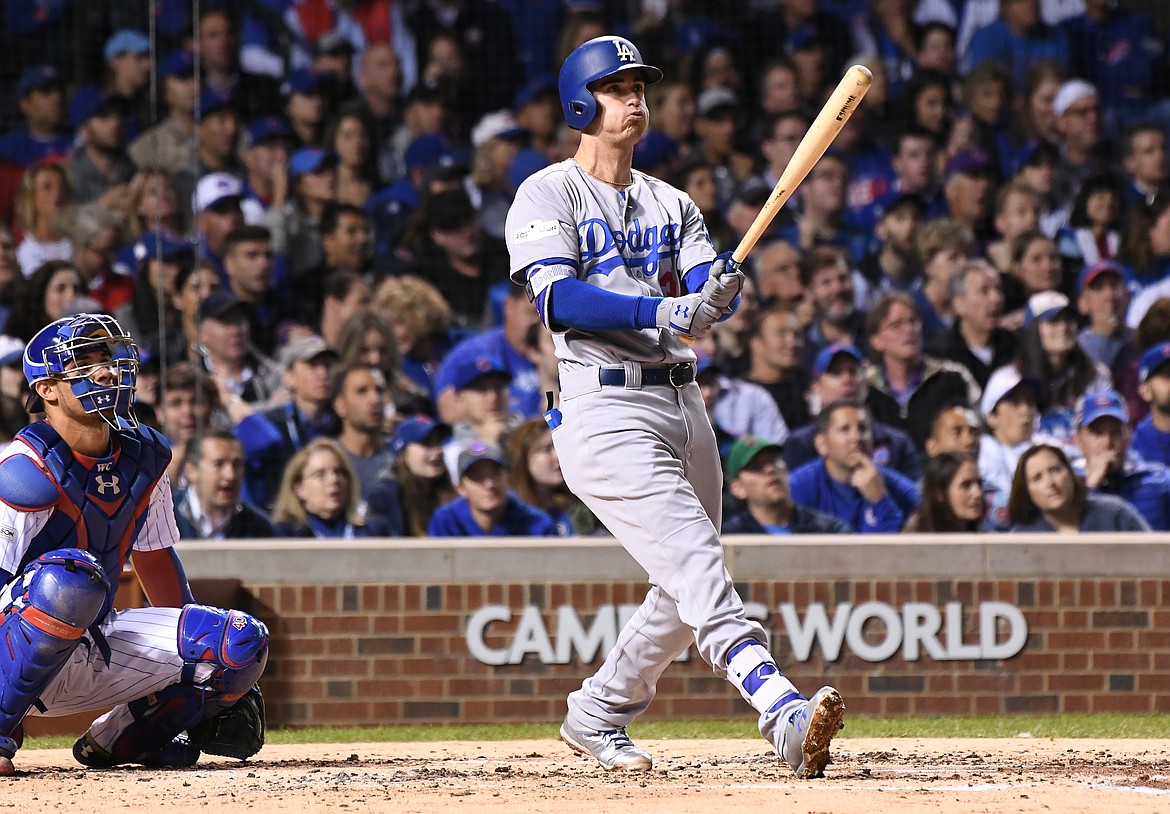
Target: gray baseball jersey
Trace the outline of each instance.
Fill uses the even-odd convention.
[[[588,176],[572,158],[546,168],[521,183],[507,218],[506,237],[510,254],[512,280],[523,285],[530,279],[538,288],[574,271],[576,278],[617,294],[671,297],[687,293],[682,290],[682,275],[702,263],[714,260],[715,254],[701,213],[689,196],[662,181],[635,170],[630,188],[619,191]],[[667,331],[655,328],[639,330],[553,333],[559,359],[586,365],[612,365],[633,361],[656,364],[695,361],[693,350]]]

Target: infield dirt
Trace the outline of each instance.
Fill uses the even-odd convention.
[[[1148,814],[1170,811],[1170,740],[936,740],[843,738],[834,743],[834,758],[822,780],[796,780],[760,740],[653,740],[639,742],[655,754],[655,770],[637,775],[606,774],[590,760],[577,757],[558,741],[373,743],[268,746],[250,762],[204,760],[191,770],[164,772],[133,767],[92,772],[78,768],[67,750],[24,750],[17,757],[18,775],[3,779],[5,804],[23,810],[86,812],[249,812],[311,814],[327,812],[545,812],[595,814],[610,811],[635,811],[639,814],[713,814],[728,811],[774,810],[791,814],[894,814],[898,812],[994,812],[1051,812],[1097,814]]]

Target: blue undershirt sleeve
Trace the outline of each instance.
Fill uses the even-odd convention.
[[[547,296],[548,324],[589,331],[642,329],[657,327],[656,316],[658,306],[662,299],[657,297],[624,295],[602,289],[575,278],[563,278],[549,286]]]
[[[686,293],[690,294],[699,292],[709,278],[710,270],[712,263],[709,261],[700,264],[691,269],[684,277],[684,284]]]

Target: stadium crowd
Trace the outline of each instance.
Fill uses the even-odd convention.
[[[697,344],[699,380],[725,458],[725,533],[1170,529],[1170,201],[1166,164],[1170,65],[1154,22],[1112,0],[641,0],[403,0],[259,0],[166,5],[146,30],[143,2],[124,0],[89,13],[100,54],[66,49],[63,25],[82,11],[69,0],[54,0],[26,20],[15,4],[5,31],[26,45],[4,55],[13,78],[0,149],[0,431],[7,439],[26,422],[23,343],[45,323],[73,312],[109,312],[136,338],[143,360],[138,413],[172,440],[176,512],[184,538],[533,535],[605,533],[565,486],[543,415],[558,378],[553,347],[523,289],[509,282],[503,223],[516,187],[533,172],[573,156],[577,132],[564,125],[555,79],[560,60],[580,43],[607,32],[630,36],[668,78],[648,88],[651,128],[635,151],[635,168],[675,183],[699,205],[717,251],[732,250],[752,222],[822,102],[848,64],[867,64],[875,79],[865,101],[751,254],[740,309]]]

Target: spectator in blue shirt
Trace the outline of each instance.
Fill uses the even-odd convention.
[[[849,533],[852,529],[842,520],[794,503],[790,491],[788,470],[781,456],[781,447],[764,439],[746,434],[735,442],[728,457],[727,474],[732,494],[747,504],[745,510],[726,519],[722,526],[722,534],[759,534],[782,535],[801,533]]]
[[[985,60],[997,60],[1008,68],[1017,89],[1023,89],[1028,68],[1041,60],[1054,60],[1062,64],[1068,64],[1070,55],[1067,31],[1043,23],[1040,18],[1039,0],[1002,0],[1000,4],[1000,17],[975,32],[962,64],[964,75]]]
[[[62,132],[66,119],[64,96],[64,79],[53,65],[39,65],[25,69],[17,82],[16,89],[20,111],[25,121],[25,125],[0,136],[0,160],[23,168],[48,158],[65,156],[73,142],[71,136]]]
[[[522,536],[557,536],[556,526],[547,514],[515,497],[507,488],[507,463],[503,450],[496,444],[476,440],[460,452],[457,466],[459,498],[438,508],[432,518],[428,532],[433,537]]]
[[[1154,530],[1170,530],[1170,470],[1163,464],[1145,461],[1130,451],[1130,433],[1126,405],[1121,395],[1114,390],[1088,392],[1078,404],[1076,441],[1084,456],[1074,462],[1074,468],[1081,473],[1090,492],[1117,495],[1134,506]]]
[[[890,469],[876,465],[872,460],[873,448],[870,414],[865,407],[856,402],[838,401],[825,406],[817,418],[816,449],[821,458],[798,469],[791,476],[791,495],[797,504],[824,512],[848,523],[852,530],[859,533],[898,533],[918,509],[919,491],[914,483]]]
[[[1131,448],[1145,460],[1170,466],[1170,363],[1170,342],[1162,342],[1146,350],[1142,356],[1138,370],[1138,393],[1150,406],[1150,414],[1135,427]]]

